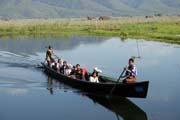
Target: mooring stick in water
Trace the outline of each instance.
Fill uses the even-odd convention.
[[[139,47],[138,40],[136,40],[137,46],[137,48],[138,56],[131,56],[131,58],[136,59],[134,58],[141,59],[140,51]]]
[[[138,58],[141,58],[140,54],[139,43],[138,45],[138,40],[136,40],[138,53]]]
[[[177,66],[180,72],[180,65],[178,63]]]

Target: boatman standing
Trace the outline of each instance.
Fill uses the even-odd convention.
[[[131,83],[136,82],[137,70],[137,69],[134,63],[134,59],[132,58],[130,58],[128,63],[128,67],[126,67],[123,69],[127,72],[125,72],[125,77],[126,77],[123,81],[123,83]]]
[[[47,51],[46,54],[46,60],[48,64],[48,66],[52,65],[50,64],[56,61],[51,57],[55,54],[54,53],[53,50],[51,46],[49,46]]]

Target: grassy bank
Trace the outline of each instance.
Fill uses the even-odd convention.
[[[180,44],[180,17],[162,17],[148,18],[148,19],[141,17],[122,17],[124,18],[120,18],[106,21],[99,21],[97,20],[89,21],[81,19],[71,20],[73,19],[50,19],[46,20],[40,19],[16,20],[10,20],[6,21],[0,20],[0,36],[17,35],[26,35],[53,34],[85,34],[89,35],[108,36],[118,36],[124,39],[129,38],[147,39],[148,40],[161,41],[171,43]]]

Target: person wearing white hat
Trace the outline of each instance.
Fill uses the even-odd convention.
[[[102,72],[102,70],[98,69],[100,68],[95,67],[92,74],[93,76],[94,71],[97,75],[98,77],[100,72],[101,74]]]
[[[99,83],[98,76],[97,77],[97,72],[93,72],[93,73],[90,77],[90,82],[92,82]]]
[[[98,69],[100,68],[95,67],[94,70],[95,71],[99,73],[102,73],[102,70]]]

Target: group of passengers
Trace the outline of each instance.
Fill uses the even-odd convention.
[[[56,71],[65,75],[69,77],[71,77],[75,79],[78,79],[85,80],[98,83],[99,81],[99,76],[98,74],[103,71],[100,70],[96,67],[93,72],[91,76],[90,74],[90,78],[86,68],[82,68],[81,69],[80,64],[76,64],[76,66],[70,65],[72,64],[67,63],[67,61],[64,61],[61,59],[59,57],[57,63],[53,58],[54,53],[51,46],[49,46],[47,51],[46,54],[46,59],[48,66],[55,70]]]
[[[88,73],[86,68],[82,68],[81,69],[80,64],[76,64],[76,66],[70,65],[72,64],[67,63],[67,61],[64,61],[61,59],[59,57],[57,62],[51,57],[55,54],[54,53],[51,46],[49,46],[47,51],[46,54],[46,59],[48,66],[55,70],[56,71],[69,77],[76,79],[86,80],[92,82],[99,83],[99,73],[103,72],[102,71],[96,67],[94,69],[92,74],[90,76]],[[126,77],[123,82],[125,83],[136,82],[137,70],[134,64],[134,59],[130,58],[129,60],[128,67],[124,68],[125,72],[126,70],[125,77]]]
[[[56,62],[51,63],[50,66],[53,69],[59,73],[61,73],[69,77],[71,77],[75,79],[78,79],[85,80],[98,83],[99,81],[98,76],[99,78],[98,73],[101,72],[98,68],[94,68],[94,70],[91,76],[89,78],[89,75],[86,68],[82,68],[81,69],[80,64],[76,64],[76,66],[74,66],[70,64],[67,63],[67,61],[63,61],[62,59],[58,59],[58,61]]]

